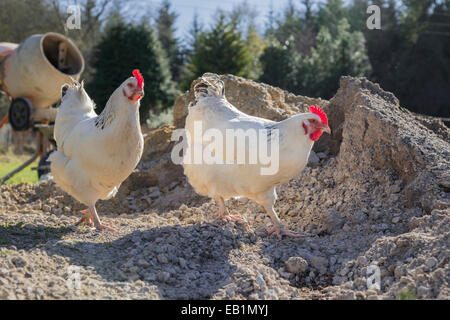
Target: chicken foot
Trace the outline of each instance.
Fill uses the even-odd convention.
[[[246,228],[250,228],[250,227],[247,221],[242,217],[238,215],[230,215],[227,208],[226,208],[224,200],[221,196],[215,200],[218,202],[219,206],[219,214],[218,218],[221,219],[231,222],[233,221],[242,223],[244,224]]]
[[[82,210],[81,212],[84,216],[74,225],[77,226],[81,224],[85,224],[91,227],[95,227],[98,231],[103,229],[111,231],[116,231],[116,229],[108,226],[106,226],[101,223],[95,208],[95,206],[91,206],[93,207],[89,207],[89,209]]]
[[[266,211],[269,215],[272,221],[273,227],[271,228],[267,231],[269,235],[274,234],[280,239],[284,236],[295,238],[302,238],[308,236],[302,233],[292,231],[284,228],[284,226],[282,225],[280,220],[273,207],[273,205],[264,205],[264,207]]]
[[[97,230],[104,230],[113,231],[117,231],[117,229],[106,225],[102,224],[100,220],[96,210],[95,205],[93,205],[89,207],[89,209],[90,211],[94,221],[94,225]]]
[[[85,224],[92,227],[94,224],[92,216],[89,210],[87,209],[83,210],[81,212],[83,215],[83,217],[74,225],[77,226],[81,224]]]

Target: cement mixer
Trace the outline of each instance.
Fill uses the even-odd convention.
[[[57,108],[51,107],[61,98],[61,87],[66,83],[71,83],[72,79],[77,81],[84,68],[84,60],[81,53],[71,40],[60,34],[51,32],[41,35],[32,35],[20,44],[0,42],[0,86],[10,104],[8,113],[0,122],[0,127],[9,121],[14,131],[24,131],[32,128],[37,131],[37,152],[33,157],[18,168],[4,177],[0,178],[1,184],[26,167],[39,157],[44,157],[44,142],[53,140],[53,124],[56,117]],[[47,169],[40,165],[37,172],[43,172]]]

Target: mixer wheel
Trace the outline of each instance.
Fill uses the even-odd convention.
[[[24,131],[28,129],[32,126],[32,105],[31,101],[26,98],[16,98],[11,101],[9,112],[9,120],[11,125],[14,130],[19,131]]]

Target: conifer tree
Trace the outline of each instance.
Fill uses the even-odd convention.
[[[224,15],[220,15],[215,25],[210,31],[201,33],[198,38],[198,44],[196,48],[193,48],[193,54],[188,58],[189,62],[187,66],[188,73],[184,82],[184,87],[188,88],[191,81],[206,72],[211,72],[219,74],[224,74],[229,73],[238,76],[248,77],[249,66],[252,61],[249,50],[246,43],[242,38],[240,33],[233,22],[227,22]]]
[[[178,93],[174,83],[171,79],[169,67],[158,41],[151,27],[145,24],[136,25],[126,24],[119,20],[106,31],[104,36],[95,48],[95,59],[94,64],[95,72],[92,81],[87,85],[88,92],[97,105],[96,112],[100,113],[104,107],[109,97],[113,92],[127,77],[131,76],[131,71],[136,68],[140,70],[145,80],[145,95],[141,102],[140,117],[141,122],[145,122],[149,114],[149,110],[158,111],[171,106]]]
[[[158,15],[156,19],[156,29],[158,38],[165,53],[168,59],[173,80],[178,81],[179,79],[181,67],[183,63],[183,57],[179,45],[178,41],[175,37],[175,29],[174,24],[178,16],[175,12],[171,10],[171,5],[169,0],[164,0],[161,5],[158,11]]]

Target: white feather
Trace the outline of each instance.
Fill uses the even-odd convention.
[[[114,92],[108,101],[102,113],[98,117],[94,111],[94,104],[85,91],[82,85],[74,85],[69,88],[63,99],[56,118],[54,135],[57,142],[58,151],[52,153],[50,157],[52,174],[57,184],[79,201],[89,206],[94,205],[98,199],[107,199],[115,195],[120,185],[131,173],[139,162],[143,149],[143,138],[139,123],[138,102],[129,100],[121,93],[126,83],[130,81],[135,81],[134,78],[129,78],[118,88]]]
[[[267,200],[274,201],[276,197],[275,186],[286,182],[300,173],[306,165],[313,142],[304,131],[302,124],[307,119],[319,117],[313,113],[300,114],[280,122],[276,122],[261,118],[248,115],[240,111],[227,101],[224,94],[223,83],[215,77],[205,75],[200,83],[195,86],[196,100],[194,105],[189,107],[185,128],[188,132],[187,149],[188,155],[198,143],[207,148],[209,142],[199,141],[194,135],[194,122],[201,122],[203,131],[214,128],[220,131],[225,138],[227,129],[256,129],[278,129],[279,135],[279,171],[273,175],[261,175],[261,168],[266,166],[259,161],[255,164],[195,164],[183,163],[184,171],[190,183],[198,193],[216,199],[244,196],[261,203]],[[245,146],[246,160],[251,151],[248,142]],[[219,154],[225,162],[226,148]],[[261,142],[258,135],[258,147]]]

